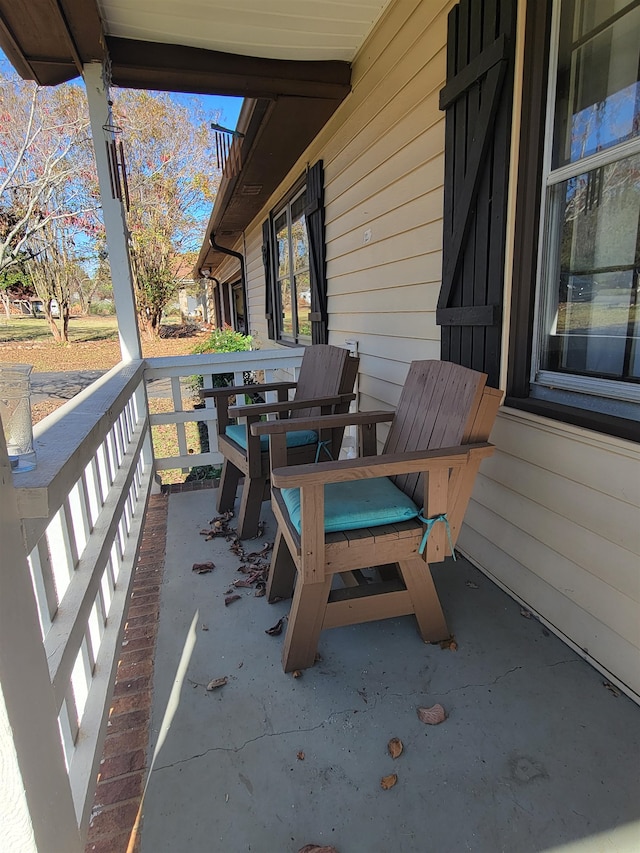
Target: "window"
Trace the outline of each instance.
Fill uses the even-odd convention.
[[[610,416],[637,419],[640,409],[640,143],[640,4],[626,0],[564,0],[554,3],[542,186],[537,289],[531,360],[530,396],[534,399],[595,411]]]
[[[306,187],[302,187],[295,195],[276,211],[272,217],[275,252],[274,262],[275,300],[279,313],[276,320],[276,329],[281,340],[291,343],[311,344],[311,322],[309,318],[311,301],[311,293],[309,259],[309,243],[305,217],[306,195]]]
[[[322,161],[317,161],[274,209],[271,215],[263,224],[263,257],[265,276],[265,308],[269,338],[288,344],[319,344],[328,342],[328,327],[324,203],[324,175]]]

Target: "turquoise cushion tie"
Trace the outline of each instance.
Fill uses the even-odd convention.
[[[428,538],[435,523],[439,522],[443,522],[445,526],[449,545],[453,559],[456,560],[455,552],[453,547],[449,521],[446,513],[442,513],[438,515],[428,518],[424,518],[424,508],[418,517],[421,522],[426,525],[419,549],[419,555],[423,554],[427,544]]]
[[[286,447],[292,447],[303,446],[311,444],[315,444],[318,440],[318,434],[312,430],[299,430],[286,433]],[[247,450],[247,427],[243,424],[231,425],[226,427],[225,434],[244,449]],[[268,435],[260,435],[260,445],[261,451],[268,451],[269,447],[269,439]]]
[[[366,528],[396,523],[413,519],[419,515],[419,510],[413,502],[386,477],[337,483],[326,484],[324,488],[325,508],[325,532],[333,532]],[[301,526],[300,492],[298,488],[281,489],[281,493],[289,512],[291,522],[300,533]]]

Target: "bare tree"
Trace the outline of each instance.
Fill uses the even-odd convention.
[[[41,252],[46,235],[52,233],[52,226],[82,228],[89,234],[97,230],[98,190],[89,132],[89,121],[85,95],[82,87],[72,84],[45,90],[30,82],[26,82],[0,68],[0,272],[36,256]],[[9,301],[5,288],[1,293],[5,311],[9,312]]]

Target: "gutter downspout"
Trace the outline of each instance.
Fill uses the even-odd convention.
[[[241,282],[245,312],[245,327],[244,334],[249,335],[249,310],[246,284],[245,265],[244,256],[240,253],[222,246],[216,243],[214,231],[209,234],[209,241],[211,248],[224,254],[235,258],[240,262]]]

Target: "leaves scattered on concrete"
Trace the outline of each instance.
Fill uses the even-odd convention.
[[[337,849],[332,846],[324,846],[313,844],[308,844],[298,850],[298,853],[338,853]]]
[[[434,706],[428,707],[421,707],[417,709],[417,715],[421,722],[430,725],[437,725],[443,722],[447,719],[446,711],[441,704],[435,704]]]
[[[206,689],[208,691],[212,691],[222,687],[228,683],[228,676],[224,676],[212,680],[207,684]]]
[[[279,636],[282,632],[284,624],[286,620],[286,616],[284,616],[279,619],[277,623],[270,628],[265,630],[265,634],[266,633],[271,636]]]
[[[389,753],[394,760],[398,758],[402,754],[403,750],[403,743],[399,738],[395,737],[388,742],[387,748]]]
[[[198,574],[204,574],[212,572],[215,568],[215,564],[210,561],[200,563],[194,563],[192,567],[192,571]]]
[[[380,787],[384,790],[389,790],[397,784],[398,779],[398,775],[394,773],[383,777],[380,782]]]

